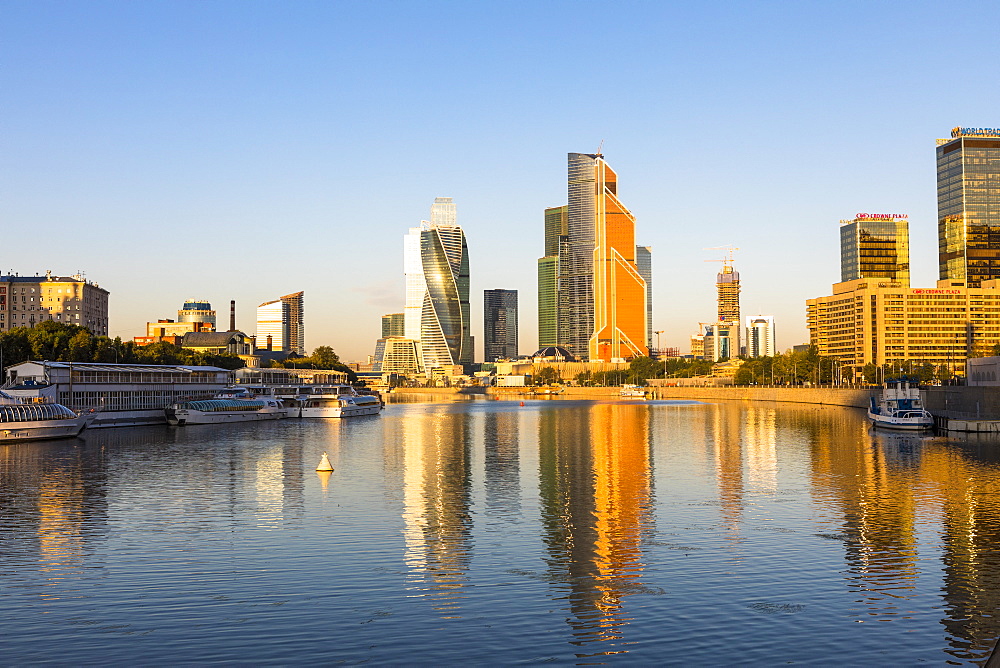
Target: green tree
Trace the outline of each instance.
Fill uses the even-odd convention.
[[[324,369],[331,369],[332,365],[340,363],[340,358],[330,346],[320,346],[313,350],[312,359],[318,365],[317,368]]]
[[[638,385],[644,385],[647,379],[663,377],[663,364],[648,357],[643,356],[635,358],[630,361],[627,377],[630,383]]]
[[[946,365],[940,365],[937,370],[936,376],[938,380],[944,383],[948,381],[952,378],[952,374]]]
[[[538,370],[533,380],[534,384],[539,386],[555,384],[561,381],[561,377],[557,370],[553,367],[546,366]]]
[[[754,375],[750,368],[749,369],[746,364],[738,369],[734,376],[734,384],[739,385],[751,385],[754,381]]]

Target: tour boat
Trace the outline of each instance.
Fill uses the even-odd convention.
[[[643,388],[637,385],[631,384],[624,384],[620,391],[620,397],[625,398],[645,398],[646,394]]]
[[[349,385],[305,385],[296,388],[296,395],[288,400],[293,416],[304,418],[341,418],[379,414],[383,407],[382,399],[376,394],[361,394]],[[283,390],[279,388],[277,392],[284,394]]]
[[[63,405],[55,403],[24,402],[0,391],[0,443],[7,443],[17,441],[65,438],[78,436],[93,420],[96,415],[94,411],[77,413]]]
[[[227,388],[219,392],[211,399],[194,400],[172,404],[165,409],[166,422],[171,425],[210,424],[280,419],[288,416],[291,410],[285,407],[281,399],[275,396],[271,388],[250,386]]]
[[[895,429],[912,430],[924,430],[933,428],[934,424],[933,415],[923,408],[918,387],[910,385],[907,381],[894,381],[886,383],[883,387],[880,398],[876,403],[876,397],[871,397],[868,412],[868,416],[875,426]]]

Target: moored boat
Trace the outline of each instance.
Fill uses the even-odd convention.
[[[290,407],[292,416],[304,418],[341,418],[379,414],[383,407],[383,403],[377,394],[359,394],[351,385],[305,385],[295,388],[295,395],[286,400]],[[277,393],[284,395],[286,391],[281,388],[276,388]]]
[[[640,386],[633,384],[624,384],[620,391],[620,397],[625,398],[646,398],[645,390]]]
[[[906,381],[891,381],[884,385],[878,402],[875,397],[871,397],[868,412],[868,418],[878,427],[906,430],[926,430],[934,427],[933,415],[924,409],[919,394],[919,388]]]
[[[281,399],[276,396],[270,388],[241,386],[243,387],[227,388],[219,392],[212,398],[175,403],[164,409],[166,420],[170,425],[211,424],[280,419],[288,417],[290,409],[285,407]]]
[[[55,403],[23,402],[0,391],[0,443],[7,443],[16,441],[66,438],[78,436],[93,420],[96,415],[94,411],[75,412],[65,406]]]

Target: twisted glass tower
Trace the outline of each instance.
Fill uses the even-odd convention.
[[[463,230],[455,222],[455,205],[450,198],[437,198],[432,209],[432,220],[422,222],[420,227],[411,228],[404,241],[404,268],[406,275],[406,303],[404,311],[404,328],[407,338],[419,340],[422,360],[426,369],[461,364],[471,363],[473,355],[470,328],[469,285],[469,264],[467,244]]]

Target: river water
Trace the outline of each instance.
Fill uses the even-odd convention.
[[[547,400],[518,402],[482,400],[392,404],[379,416],[340,420],[291,420],[253,424],[92,430],[81,439],[0,446],[0,664],[229,663],[468,663],[846,665],[982,664],[1000,631],[1000,443],[870,432],[859,410],[784,404]],[[330,475],[313,471],[324,450],[337,469]]]

